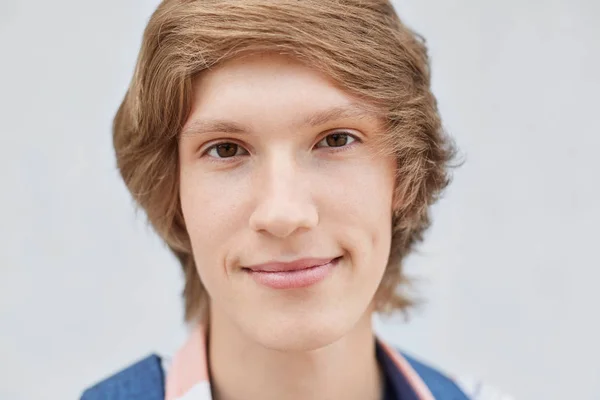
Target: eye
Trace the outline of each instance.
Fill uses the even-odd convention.
[[[336,132],[338,133],[333,133],[328,135],[319,142],[316,147],[326,147],[335,148],[344,147],[348,145],[357,140],[356,137],[348,133],[340,132]]]
[[[206,150],[205,154],[209,156],[214,158],[221,159],[231,158],[237,156],[248,154],[248,152],[241,146],[235,143],[229,142],[221,142],[210,147]]]

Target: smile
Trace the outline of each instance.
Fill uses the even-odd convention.
[[[336,265],[338,264],[342,257],[338,257],[331,259],[305,259],[299,260],[289,263],[283,263],[275,262],[252,266],[242,269],[247,273],[259,284],[275,289],[291,289],[307,287],[315,284],[325,279]]]

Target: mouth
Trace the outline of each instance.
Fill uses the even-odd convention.
[[[333,269],[339,263],[343,256],[333,258],[319,259],[314,258],[298,260],[290,263],[272,262],[248,267],[241,269],[246,273],[250,275],[257,283],[275,289],[291,289],[307,287],[311,286],[325,279]]]

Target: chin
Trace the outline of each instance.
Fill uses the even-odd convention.
[[[333,315],[333,313],[329,315],[313,315],[296,318],[291,318],[288,316],[281,318],[273,318],[266,322],[263,317],[254,327],[253,332],[249,332],[260,345],[266,348],[273,350],[285,352],[304,352],[316,350],[327,346],[339,340],[352,330],[355,321],[350,321],[347,315],[345,319],[339,315]]]

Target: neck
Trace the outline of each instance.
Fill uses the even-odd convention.
[[[372,330],[370,314],[366,314],[353,330],[335,342],[319,349],[303,352],[288,352],[269,349],[244,337],[228,319],[218,313],[211,313],[208,347],[210,371],[214,400],[262,399],[267,400],[284,399],[344,399],[377,400],[381,399],[382,377],[375,355],[375,340]]]

